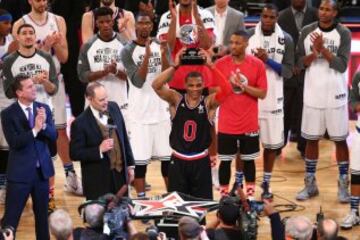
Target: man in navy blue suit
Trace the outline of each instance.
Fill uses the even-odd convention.
[[[119,107],[115,102],[108,101],[107,93],[103,85],[97,82],[92,82],[88,84],[85,93],[86,97],[90,104],[81,115],[80,114],[72,124],[71,129],[70,155],[72,159],[79,160],[81,164],[82,180],[84,195],[87,200],[93,200],[107,193],[112,193],[117,195],[117,197],[122,197],[127,191],[126,185],[131,183],[134,179],[134,158],[127,135],[124,120]]]
[[[19,220],[28,198],[31,194],[35,219],[36,239],[41,240],[50,239],[48,228],[48,218],[47,213],[49,197],[48,193],[49,185],[49,177],[54,176],[54,169],[50,154],[48,147],[49,142],[56,141],[57,136],[49,106],[35,101],[36,97],[36,87],[31,78],[23,75],[17,75],[11,87],[17,101],[1,112],[1,118],[4,134],[9,146],[9,155],[7,171],[8,179],[8,185],[5,206],[5,210],[3,222],[3,226],[11,226],[16,230]]]

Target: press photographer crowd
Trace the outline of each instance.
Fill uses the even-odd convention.
[[[4,239],[31,238],[20,234],[22,214],[31,195],[36,239],[81,240],[104,239],[156,239],[205,240],[258,239],[259,218],[264,217],[269,223],[267,239],[326,240],[347,239],[339,236],[340,229],[349,230],[360,224],[359,210],[360,196],[360,120],[356,123],[350,154],[347,139],[349,135],[349,105],[354,116],[360,112],[360,70],[355,71],[348,81],[348,70],[351,51],[351,33],[338,16],[345,9],[359,11],[360,1],[312,0],[258,0],[258,18],[251,28],[245,22],[245,17],[253,11],[249,2],[226,0],[0,0],[0,108],[1,114],[0,137],[0,204],[4,205],[0,236]],[[324,137],[334,143],[338,171],[336,200],[349,206],[339,223],[320,210],[314,223],[299,212],[282,219],[270,187],[275,160],[280,155],[290,140],[296,143],[297,153],[304,163],[304,186],[295,196],[296,201],[307,201],[319,195],[316,174],[320,153],[325,151],[318,142]],[[77,209],[83,220],[83,227],[74,227],[71,215],[75,209],[66,209],[55,201],[55,171],[54,162],[57,158],[64,170],[66,193],[87,199]],[[145,177],[161,176],[166,192],[155,197]],[[256,158],[262,158],[261,201],[256,200]],[[153,160],[160,160],[159,169],[150,171],[148,164]],[[233,161],[235,166],[234,183],[230,185]],[[80,172],[75,170],[73,161],[79,161]],[[210,218],[205,215],[215,210],[217,216]],[[141,223],[147,226],[145,231],[140,230]],[[221,198],[214,201],[214,192]]]

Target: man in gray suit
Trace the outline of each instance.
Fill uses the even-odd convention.
[[[215,5],[206,9],[211,12],[215,19],[216,29],[216,41],[214,47],[213,45],[213,50],[216,56],[220,57],[226,54],[227,47],[230,41],[230,38],[233,32],[240,30],[245,30],[244,21],[244,17],[243,13],[229,6],[229,0],[215,0]]]
[[[303,97],[304,75],[304,71],[300,71],[294,68],[293,77],[284,81],[284,146],[286,145],[288,134],[291,128],[293,134],[297,135],[297,148],[303,157],[304,156],[305,148],[305,139],[301,137],[301,133],[300,132],[302,115]],[[311,7],[306,4],[307,0],[291,0],[291,6],[285,9],[279,13],[278,23],[283,30],[291,35],[295,46],[297,46],[298,39],[302,28],[307,25],[318,20],[317,9]]]

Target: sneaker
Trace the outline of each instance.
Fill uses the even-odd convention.
[[[4,205],[5,204],[6,194],[6,188],[0,188],[0,205]]]
[[[273,195],[270,190],[270,187],[268,182],[264,182],[261,185],[262,190],[263,188],[263,192],[261,193],[261,197],[264,201],[264,199],[272,201],[271,200],[273,199]]]
[[[359,216],[357,212],[353,210],[351,210],[349,214],[343,219],[340,225],[342,229],[351,229],[353,226],[358,225],[359,225],[360,221],[360,220]]]
[[[49,215],[55,211],[56,210],[56,206],[55,199],[56,198],[53,197],[49,198],[48,207],[48,215]]]
[[[218,168],[214,167],[215,168],[211,168],[212,178],[212,183],[213,185],[216,190],[220,190],[219,177],[218,172]]]
[[[316,183],[316,179],[315,176],[308,176],[304,178],[305,186],[300,192],[299,191],[296,197],[296,200],[303,201],[316,196],[319,194],[318,188]]]
[[[338,180],[338,198],[339,202],[344,203],[348,203],[350,202],[349,185],[349,181],[347,177],[346,178],[340,177]]]
[[[79,196],[82,196],[83,194],[82,184],[80,180],[76,174],[76,173],[71,171],[68,174],[67,178],[66,176],[66,182],[64,186],[66,192],[72,193]]]

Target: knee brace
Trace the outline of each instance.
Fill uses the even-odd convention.
[[[161,169],[162,177],[168,177],[168,170],[170,161],[162,161],[161,164]]]
[[[219,181],[220,185],[228,185],[230,181],[231,171],[231,161],[221,161],[219,168]]]
[[[356,174],[355,176],[355,174],[351,174],[351,184],[358,185],[360,185],[360,175]]]

